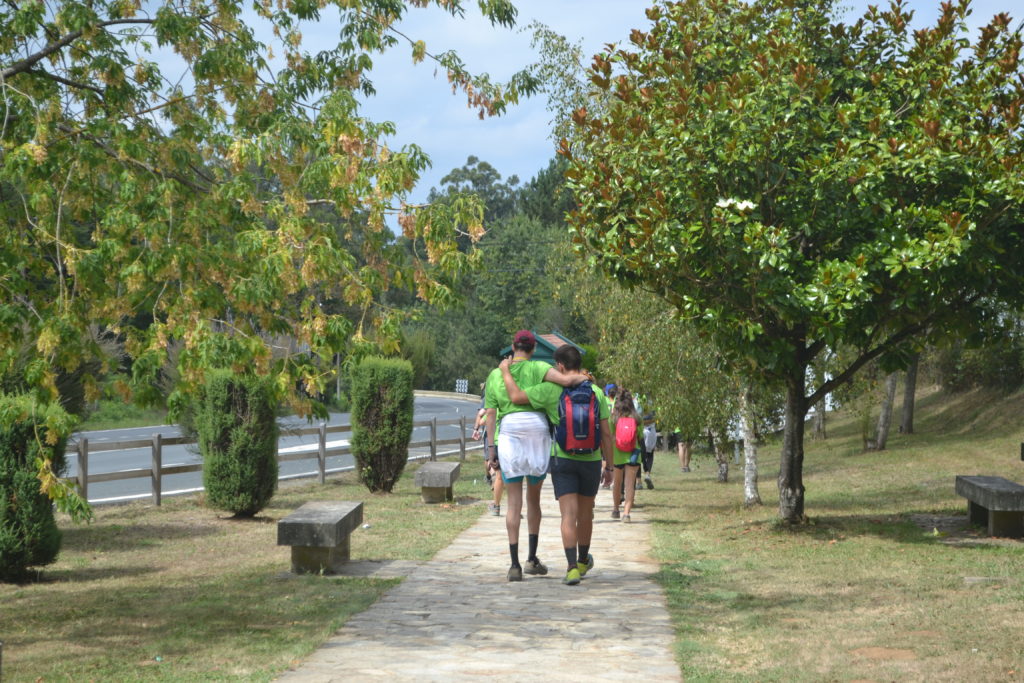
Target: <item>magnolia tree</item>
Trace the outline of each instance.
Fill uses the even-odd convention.
[[[560,150],[572,165],[567,173],[579,207],[571,217],[579,247],[615,278],[653,290],[709,332],[738,369],[776,383],[785,390],[785,425],[778,484],[780,517],[792,522],[804,519],[803,432],[808,408],[874,358],[899,362],[907,341],[927,331],[938,334],[969,323],[991,301],[1021,297],[1024,184],[1021,171],[1024,70],[1020,62],[1021,35],[1007,15],[997,15],[971,43],[966,24],[970,2],[946,3],[936,25],[911,32],[911,15],[900,1],[846,25],[831,19],[832,2],[799,3],[788,0],[688,0],[658,3],[648,10],[651,30],[632,32],[631,43],[594,57],[590,74],[599,108],[574,112],[574,129]],[[821,384],[807,386],[808,365],[827,349],[843,343],[857,350],[846,365]]]
[[[386,351],[396,343],[399,313],[381,304],[381,292],[393,287],[411,288],[425,301],[443,304],[453,297],[452,279],[473,260],[456,247],[460,233],[475,241],[483,233],[481,203],[463,196],[436,206],[410,206],[404,199],[430,161],[413,145],[390,150],[380,139],[395,132],[393,124],[371,122],[360,115],[356,95],[374,92],[369,77],[375,53],[405,44],[413,60],[433,59],[483,116],[498,114],[534,82],[522,72],[503,85],[467,73],[455,53],[435,54],[392,28],[412,6],[463,15],[461,0],[381,0],[271,3],[109,0],[5,3],[0,9],[0,308],[0,372],[49,399],[57,398],[56,380],[99,354],[97,329],[122,340],[133,373],[120,388],[127,398],[159,400],[160,374],[173,347],[184,392],[200,384],[207,367],[241,366],[269,376],[300,414],[314,407],[306,397],[325,388],[333,355],[375,342]],[[302,23],[320,21],[338,25],[337,44],[316,53],[303,47]],[[480,11],[494,24],[512,25],[516,13],[509,0],[479,0]],[[394,213],[403,233],[420,247],[408,257],[394,245],[384,217]],[[348,314],[329,314],[323,300],[343,301]],[[83,373],[87,392],[96,395],[97,376]],[[182,403],[183,392],[175,391],[170,403]]]

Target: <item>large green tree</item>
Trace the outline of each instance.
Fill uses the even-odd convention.
[[[935,25],[911,32],[911,14],[900,1],[848,25],[832,19],[833,3],[784,0],[687,0],[658,3],[647,12],[653,24],[649,32],[633,31],[631,43],[595,57],[590,75],[600,105],[592,115],[583,107],[574,114],[574,130],[561,149],[572,165],[568,173],[579,207],[572,218],[580,246],[617,279],[654,291],[713,334],[720,348],[745,371],[780,384],[786,391],[785,427],[779,479],[780,515],[791,522],[804,518],[803,431],[808,408],[874,358],[898,362],[906,341],[928,330],[938,334],[968,323],[990,299],[1018,299],[1023,291],[1024,184],[1021,180],[1024,68],[1020,63],[1021,35],[1007,15],[997,15],[972,44],[967,33],[968,0],[945,4]],[[826,349],[842,342],[859,351],[832,379],[808,387],[807,366]]]
[[[133,371],[123,393],[144,400],[160,400],[156,389],[171,346],[176,347],[182,388],[198,386],[207,367],[233,365],[271,376],[300,413],[313,407],[305,397],[323,391],[333,355],[364,344],[395,345],[400,315],[378,295],[392,287],[410,288],[423,300],[443,304],[455,298],[450,277],[466,267],[457,239],[461,231],[472,241],[483,234],[483,207],[474,199],[436,206],[410,206],[405,198],[430,160],[414,144],[391,150],[380,139],[396,134],[394,125],[361,117],[357,97],[374,93],[370,75],[376,53],[405,44],[414,60],[433,59],[482,115],[498,114],[534,83],[522,72],[503,85],[468,73],[455,53],[435,54],[392,28],[412,8],[429,8],[461,16],[467,3],[457,0],[342,0],[286,3],[225,1],[21,0],[0,5],[0,347],[0,372],[15,372],[15,350],[30,346],[33,356],[17,368],[25,387],[56,398],[55,378],[100,354],[89,326],[115,332],[124,343]],[[338,43],[313,53],[302,42],[303,23],[337,21]],[[478,0],[480,10],[492,24],[512,25],[516,12],[509,0]],[[394,213],[404,235],[424,246],[406,259],[384,222]],[[356,312],[331,312],[321,303],[339,299]],[[81,379],[95,393],[95,376]]]

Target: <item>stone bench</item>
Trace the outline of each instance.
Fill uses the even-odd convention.
[[[278,522],[278,535],[277,544],[291,546],[291,565],[293,573],[320,573],[329,574],[338,573],[350,557],[350,533],[363,522],[363,503],[344,501],[317,501],[308,502]]]
[[[971,524],[985,525],[990,536],[1019,538],[1024,536],[1024,487],[1001,477],[987,476],[969,476],[957,475],[955,481],[955,492],[969,500],[968,510]]]
[[[453,486],[460,473],[460,462],[424,462],[415,473],[415,485],[421,486],[421,495],[423,503],[437,503],[454,500]]]

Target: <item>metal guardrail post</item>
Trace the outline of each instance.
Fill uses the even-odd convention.
[[[318,434],[318,478],[320,484],[324,484],[326,475],[326,423],[322,423],[319,427]]]
[[[152,436],[152,462],[151,477],[152,499],[154,505],[161,506],[162,490],[162,436],[159,432]]]
[[[460,461],[464,462],[466,458],[466,416],[462,415],[460,418]]]
[[[88,501],[88,438],[84,437],[78,441],[78,482],[80,491],[82,498]]]
[[[430,461],[436,461],[437,451],[437,419],[436,416],[431,419],[430,459]]]

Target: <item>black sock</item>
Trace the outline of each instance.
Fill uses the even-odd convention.
[[[538,545],[539,539],[539,534],[529,534],[529,548],[528,561],[536,561],[537,559],[536,553]]]
[[[576,568],[577,564],[577,551],[575,547],[568,547],[564,549],[566,557],[568,561],[568,567],[570,570]]]
[[[511,566],[514,567],[521,567],[519,560],[519,544],[517,543],[515,544],[509,544],[510,554],[512,563]]]
[[[590,545],[579,545],[578,552],[578,557],[580,562],[586,565],[588,561],[589,551]]]

